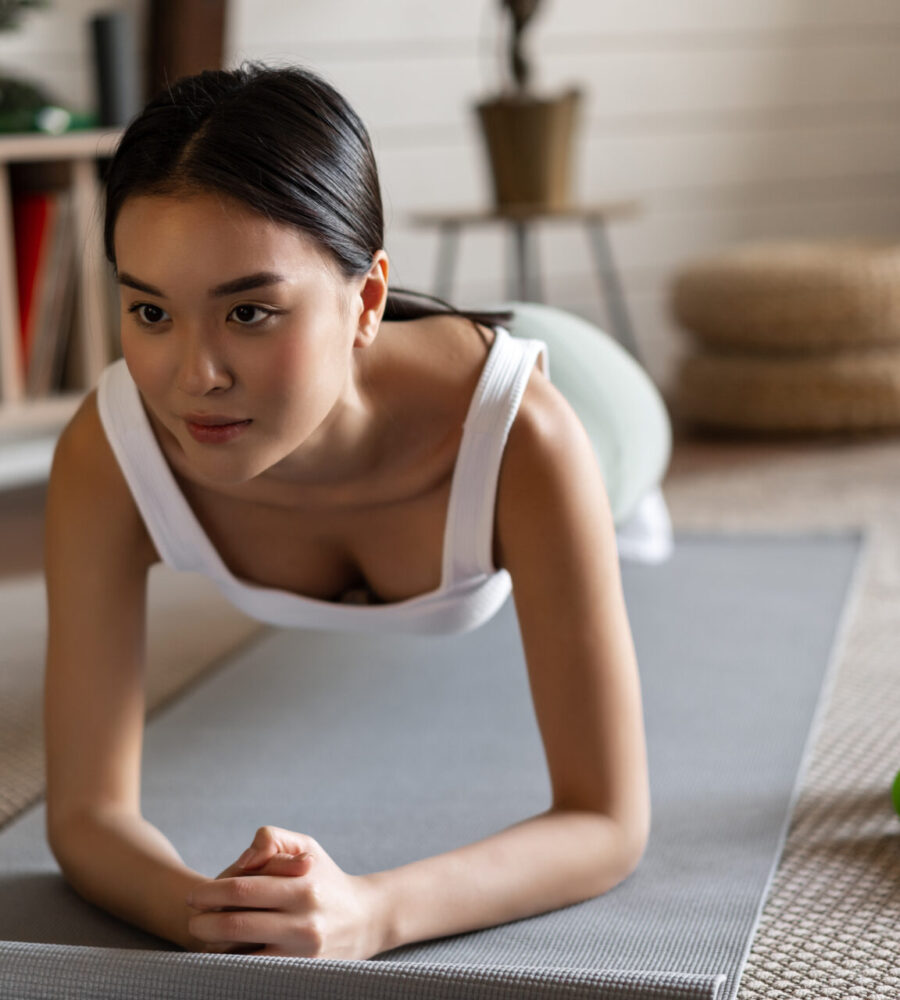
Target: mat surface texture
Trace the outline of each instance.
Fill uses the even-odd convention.
[[[584,996],[619,998],[733,997],[784,841],[794,799],[828,692],[855,592],[866,536],[856,529],[830,533],[717,535],[678,533],[673,559],[660,566],[623,565],[623,582],[641,673],[653,799],[653,833],[640,868],[620,886],[595,899],[506,925],[404,946],[364,963],[187,954],[88,905],[65,885],[43,839],[44,805],[25,811],[0,834],[0,997],[248,995],[323,997]],[[267,823],[310,833],[350,873],[389,868],[479,839],[548,807],[549,789],[512,599],[491,622],[472,633],[439,639],[407,636],[372,637],[267,629],[150,720],[144,745],[143,813],[172,839],[187,864],[211,877],[234,859],[258,826]]]

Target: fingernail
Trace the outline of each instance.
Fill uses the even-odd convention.
[[[241,856],[238,860],[238,867],[247,867],[257,859],[258,853],[256,849],[252,848],[248,848]]]

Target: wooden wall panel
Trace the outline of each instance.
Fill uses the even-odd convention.
[[[576,188],[584,198],[639,197],[644,215],[610,230],[639,338],[653,377],[664,386],[683,343],[666,315],[666,289],[677,266],[690,258],[745,239],[780,236],[900,235],[900,4],[893,0],[632,0],[549,0],[529,39],[538,81],[548,89],[580,80],[588,94],[576,167]],[[398,283],[431,289],[436,235],[409,227],[411,211],[485,204],[490,178],[470,104],[501,81],[496,0],[459,0],[451,5],[408,0],[302,0],[230,0],[226,25],[225,66],[249,59],[310,65],[346,94],[368,124],[380,164],[393,276]],[[78,106],[92,100],[87,17],[104,6],[87,0],[71,0],[26,16],[21,31],[0,35],[0,66],[31,71]],[[546,288],[552,302],[603,320],[585,239],[576,227],[549,227],[540,233]],[[503,296],[504,245],[499,231],[465,235],[456,296],[461,303],[485,302]],[[141,17],[146,0],[124,0]]]

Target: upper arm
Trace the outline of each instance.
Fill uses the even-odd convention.
[[[497,563],[509,571],[537,720],[543,740],[555,807],[594,810],[616,819],[642,849],[649,830],[650,810],[645,741],[638,669],[622,588],[613,519],[601,473],[589,437],[567,400],[540,372],[533,372],[508,438],[498,484],[496,515]]]
[[[47,598],[47,639],[44,693],[44,722],[47,775],[47,824],[51,842],[64,827],[68,816],[109,807],[139,813],[140,760],[144,712],[143,683],[146,579],[149,564],[143,524],[100,425],[93,391],[60,436],[54,455],[48,488],[45,521],[44,564]]]

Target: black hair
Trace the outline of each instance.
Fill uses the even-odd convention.
[[[384,239],[383,209],[377,169],[369,135],[361,119],[334,87],[310,70],[296,65],[274,66],[246,60],[236,70],[210,70],[180,78],[160,92],[129,123],[105,172],[104,250],[109,263],[116,267],[113,235],[121,205],[129,196],[213,192],[231,196],[272,221],[298,227],[334,260],[346,278],[366,274]],[[435,296],[400,288],[389,288],[383,319],[408,320],[448,312],[491,327],[511,321],[512,312],[460,310]]]

